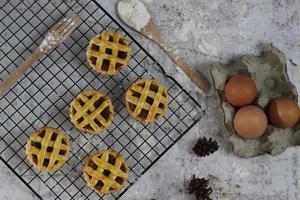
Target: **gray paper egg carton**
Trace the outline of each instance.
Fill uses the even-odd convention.
[[[214,85],[217,91],[220,100],[220,104],[224,115],[224,122],[226,129],[224,133],[225,138],[232,144],[234,153],[242,157],[248,158],[267,153],[274,155],[281,153],[288,147],[298,145],[300,144],[300,121],[294,128],[283,129],[277,128],[269,123],[266,133],[260,138],[253,140],[248,140],[240,137],[236,134],[232,124],[233,119],[236,109],[229,104],[225,99],[223,89],[227,80],[232,76],[238,74],[250,74],[257,87],[257,97],[254,103],[266,111],[269,103],[272,99],[283,96],[293,98],[296,102],[298,96],[296,88],[288,79],[286,65],[286,57],[282,52],[271,44],[265,45],[262,53],[260,56],[252,55],[246,55],[236,59],[226,64],[213,64],[211,72],[214,81]]]

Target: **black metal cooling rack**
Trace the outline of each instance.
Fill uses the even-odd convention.
[[[40,199],[46,198],[51,199],[118,199],[123,194],[169,149],[192,127],[203,117],[205,111],[201,107],[172,77],[168,76],[156,60],[123,28],[95,1],[81,0],[68,3],[64,1],[56,1],[13,0],[0,2],[0,76],[1,80],[15,68],[41,43],[44,33],[57,21],[69,12],[76,12],[82,19],[82,23],[65,43],[35,64],[11,90],[4,96],[0,98],[0,145],[1,159],[28,188]],[[109,148],[114,149],[125,157],[130,167],[130,171],[127,185],[122,191],[110,195],[100,196],[88,188],[82,177],[82,169],[86,157],[97,149],[106,149]],[[24,146],[29,135],[35,130],[45,126],[51,126],[56,127],[66,132],[72,140],[72,150],[70,158],[60,171],[53,173],[41,173],[30,166],[26,159]],[[73,127],[68,118],[69,105],[73,98],[83,91],[92,89],[101,91],[109,95],[112,100],[117,113],[112,124],[106,132],[95,136],[90,136],[80,133]],[[125,35],[130,43],[133,52],[133,56],[127,69],[112,77],[98,74],[89,68],[85,56],[85,50],[90,38],[104,30],[117,31]],[[165,85],[171,97],[168,111],[162,120],[146,125],[137,122],[130,118],[124,106],[124,93],[131,84],[141,78],[155,78]]]

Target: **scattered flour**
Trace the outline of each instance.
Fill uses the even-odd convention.
[[[151,18],[151,17],[145,6],[144,7],[143,3],[138,0],[121,0],[123,1],[119,1],[117,9],[120,17],[124,22],[132,28],[138,31],[140,31],[147,25]]]
[[[212,45],[211,42],[207,41],[202,38],[202,34],[208,34],[204,31],[198,31],[199,27],[201,27],[201,22],[197,22],[194,20],[189,20],[181,25],[180,27],[176,28],[173,32],[174,37],[182,42],[186,42],[190,40],[195,40],[199,41],[199,44],[197,46],[199,53],[206,55],[218,57],[219,55],[218,48],[216,45]]]
[[[180,27],[175,29],[173,33],[176,38],[184,42],[188,41],[189,37],[189,35],[188,34],[192,32],[193,29],[194,31],[196,24],[194,23],[196,22],[192,20],[190,21],[189,21],[185,23]]]
[[[53,46],[57,44],[57,41],[55,35],[53,33],[49,32],[50,33],[47,33],[43,41],[39,47],[39,49],[43,52],[47,52],[47,51],[52,49]]]
[[[251,174],[246,168],[241,166],[239,163],[240,162],[233,162],[232,166],[237,177],[244,178],[249,177],[247,176],[251,176]]]
[[[39,48],[40,51],[44,53],[48,53],[50,51],[59,44],[61,39],[66,37],[67,36],[69,36],[70,30],[74,29],[79,25],[76,20],[77,17],[75,16],[69,16],[71,17],[66,17],[60,21],[67,24],[66,25],[59,35],[57,32],[51,31],[46,34],[44,39],[40,45]],[[68,32],[68,35],[67,34]]]
[[[200,52],[201,53],[211,56],[216,56],[216,57],[220,56],[218,51],[218,47],[215,45],[210,44],[210,42],[205,41],[207,40],[200,39],[199,46],[198,44],[198,49]]]

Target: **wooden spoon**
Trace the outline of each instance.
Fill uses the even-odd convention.
[[[167,43],[163,40],[159,31],[152,18],[146,9],[146,7],[138,0],[119,0],[117,9],[119,15],[123,22],[136,31],[142,34],[146,37],[157,43],[167,54],[173,61],[175,63],[182,69],[190,79],[192,81],[201,89],[206,92],[209,90],[209,85],[205,77],[199,71],[189,64],[182,58],[177,55],[168,47]]]

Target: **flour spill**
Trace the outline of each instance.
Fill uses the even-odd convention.
[[[144,7],[143,3],[138,0],[121,0],[123,1],[119,1],[117,9],[118,9],[118,13],[121,19],[128,25],[132,28],[138,31],[140,31],[150,22],[151,18],[151,17],[145,6]]]
[[[50,32],[48,33],[47,33],[43,41],[39,47],[40,51],[43,52],[47,51],[51,49],[52,49],[53,46],[57,44],[56,36],[52,33]]]

